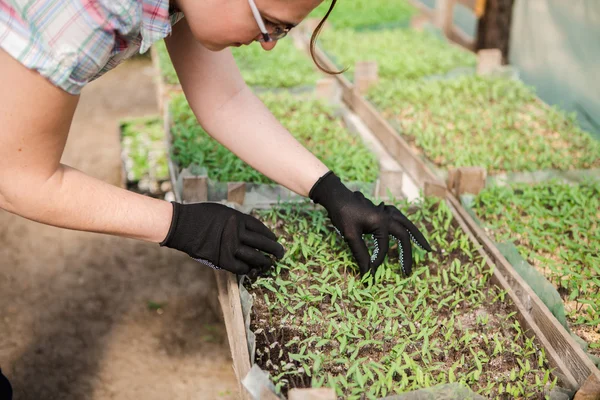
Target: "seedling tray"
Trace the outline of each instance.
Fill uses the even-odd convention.
[[[555,376],[560,377],[560,385],[573,389],[577,388],[578,384],[569,367],[563,361],[548,339],[542,328],[535,321],[541,319],[536,315],[531,313],[531,303],[535,298],[535,294],[528,292],[526,288],[528,304],[524,305],[520,299],[519,293],[515,293],[503,276],[495,267],[487,255],[472,236],[465,222],[450,201],[446,200],[441,203],[447,214],[455,221],[451,223],[454,231],[462,231],[461,237],[462,244],[460,248],[464,247],[472,253],[469,257],[466,253],[462,256],[458,257],[459,261],[451,261],[447,264],[440,263],[437,271],[432,268],[428,269],[425,265],[419,266],[413,277],[408,279],[403,278],[399,273],[399,267],[386,266],[381,269],[377,279],[389,280],[400,287],[408,288],[411,284],[408,282],[423,282],[427,280],[435,282],[439,279],[440,289],[445,283],[444,279],[448,279],[448,284],[453,285],[456,279],[464,279],[465,275],[457,270],[452,269],[459,265],[467,265],[470,257],[479,261],[473,264],[479,266],[477,277],[468,278],[469,282],[475,282],[484,275],[489,276],[489,282],[499,288],[495,295],[501,296],[505,293],[505,302],[501,301],[501,307],[507,315],[514,312],[513,316],[518,320],[519,326],[515,325],[515,340],[528,340],[524,337],[530,338],[529,343],[535,342],[539,349],[542,349],[548,361],[550,367],[554,368]],[[357,309],[348,309],[352,306],[347,300],[352,297],[365,296],[365,292],[362,288],[362,284],[355,278],[355,272],[352,266],[352,258],[349,251],[339,251],[334,260],[307,259],[298,264],[299,268],[296,272],[302,278],[295,281],[294,285],[286,287],[288,291],[296,291],[299,286],[309,297],[317,295],[314,290],[308,288],[306,283],[309,276],[322,271],[320,266],[328,263],[339,264],[339,268],[334,268],[338,273],[344,275],[348,281],[348,287],[342,287],[335,285],[326,285],[321,287],[328,288],[329,293],[323,293],[324,297],[320,299],[315,299],[316,303],[306,314],[308,319],[302,321],[302,314],[294,321],[293,317],[295,312],[303,306],[298,307],[298,303],[288,304],[289,307],[272,309],[277,310],[270,321],[258,322],[276,327],[280,317],[289,314],[280,325],[287,326],[297,326],[304,323],[308,327],[314,326],[316,321],[328,324],[330,320],[351,314],[360,318],[357,314]],[[218,282],[219,296],[229,337],[236,372],[241,382],[251,367],[246,331],[244,324],[238,281],[233,275],[222,271],[217,271],[216,274]],[[411,337],[415,335],[413,347],[409,346],[404,348],[410,357],[399,355],[398,367],[402,369],[402,365],[412,365],[410,360],[418,363],[422,361],[424,356],[422,352],[423,346],[434,348],[439,344],[433,337],[426,339],[422,336],[418,339],[419,332],[416,328],[422,319],[424,314],[431,315],[432,310],[438,307],[438,303],[427,303],[424,293],[411,292],[407,288],[407,294],[403,295],[401,291],[396,307],[405,311],[409,309],[415,313],[413,322],[398,325],[398,331],[387,325],[388,318],[381,316],[382,325],[379,331],[374,329],[373,334],[380,331],[389,333],[389,340],[396,340],[406,334]],[[479,353],[474,349],[475,354],[474,358],[466,357],[465,361],[457,363],[452,371],[453,378],[450,378],[450,372],[446,374],[447,381],[459,381],[463,378],[470,382],[477,382],[480,377],[484,376],[484,369],[474,360]],[[317,238],[310,246],[315,246],[317,254],[326,254],[330,248],[343,248],[340,238],[328,233],[330,229],[319,230],[318,226],[326,226],[311,220],[306,225],[312,224],[317,227],[315,232],[305,231],[303,235],[312,234],[316,237],[325,237],[321,243]],[[264,345],[278,347],[272,344],[283,334],[286,341],[291,339],[292,331],[278,330],[269,332],[269,328],[258,326],[255,320],[249,325],[255,331],[258,338],[257,348],[264,353]],[[353,341],[348,341],[343,345],[355,352],[358,347],[359,342],[365,340],[360,345],[372,350],[380,355],[389,353],[393,350],[385,347],[378,347],[383,338],[361,337],[365,333],[361,331],[360,338]],[[338,348],[343,344],[332,340],[325,343],[316,343],[327,337],[318,336],[313,340],[308,340],[303,343],[292,344],[292,349],[302,352],[301,347],[310,342],[307,346],[312,350],[320,348]],[[257,302],[258,307],[268,307],[269,302],[276,304],[276,295],[268,289],[269,284],[281,288],[281,281],[269,282],[264,280],[262,286],[262,295],[267,294],[268,300]],[[425,386],[426,379],[430,379],[429,383],[438,382],[430,378],[425,378],[425,374],[419,378],[415,375],[410,375],[410,382],[415,383],[407,388],[411,389]],[[525,370],[538,368],[532,366],[532,360],[529,361],[529,369],[526,365],[527,361],[523,360],[523,367],[518,364],[514,372],[506,371],[508,378],[513,374],[513,378]],[[294,248],[294,243],[287,242],[283,244],[287,247],[289,257],[293,255],[302,258],[303,248]],[[373,313],[383,312],[378,306],[372,306],[368,311],[362,310],[363,318],[371,318]],[[296,368],[303,368],[306,372],[303,362],[309,369],[309,361],[304,360],[300,357],[295,357],[294,364]],[[281,236],[281,222],[267,219],[264,221],[269,224],[273,224],[272,228],[277,230]],[[476,311],[472,316],[474,320],[483,324],[486,314],[480,312],[478,317]],[[281,273],[285,274],[289,272],[285,258],[279,268]],[[465,323],[468,325],[472,323],[467,316],[460,317],[463,328]],[[339,321],[341,327],[345,323],[352,333],[352,321]],[[299,229],[309,229],[300,221],[293,221],[292,224],[299,224]],[[425,256],[417,254],[418,263],[423,265]],[[376,285],[372,289],[380,295],[381,288]],[[325,214],[317,212],[321,221],[325,219]],[[512,383],[507,390],[518,390]],[[455,359],[444,371],[448,371],[456,361]],[[439,324],[447,326],[447,322],[439,320]],[[365,371],[359,371],[364,376],[370,376]],[[473,289],[470,293],[476,293],[479,289]],[[331,305],[332,309],[326,312],[327,307]],[[530,377],[532,382],[536,382],[535,377]],[[263,342],[268,339],[272,341],[267,344]],[[442,259],[444,259],[443,253],[438,253]],[[377,372],[373,369],[372,373],[378,376]],[[381,381],[382,379],[376,378],[372,381]],[[461,307],[468,308],[464,302]],[[492,359],[488,357],[487,361],[491,363]],[[510,350],[505,356],[510,357]],[[329,271],[333,276],[336,272]],[[346,301],[338,300],[345,297]],[[490,289],[487,285],[484,291]],[[360,325],[358,319],[355,325]],[[382,294],[380,299],[386,298]],[[552,319],[549,323],[556,323]],[[502,388],[507,389],[504,383]],[[275,351],[280,351],[279,346]],[[545,381],[543,376],[540,381]],[[377,304],[374,298],[373,304]],[[415,302],[421,306],[415,306]],[[431,330],[437,324],[433,324]],[[487,324],[493,323],[488,320]],[[456,294],[453,292],[451,298]],[[334,314],[329,315],[332,310]],[[356,361],[361,358],[357,356]],[[323,276],[319,275],[322,281]],[[366,386],[364,393],[367,393]],[[414,296],[414,298],[404,296]],[[437,250],[441,252],[442,248]],[[338,249],[333,251],[337,253]],[[397,259],[393,261],[398,263]],[[466,287],[472,284],[468,283]],[[339,326],[334,328],[338,330]],[[450,335],[449,331],[445,333]],[[425,344],[424,340],[429,342]],[[282,278],[287,281],[286,277]],[[525,377],[524,373],[521,378]],[[286,215],[285,211],[282,215]],[[337,343],[334,347],[333,343]]]
[[[351,134],[342,124],[342,119],[329,107],[309,96],[304,95],[300,98],[286,94],[267,94],[265,98],[267,105],[277,105],[285,114],[281,116],[288,121],[285,125],[304,142],[313,151],[335,170],[338,175],[353,189],[375,194],[381,197],[401,195],[402,172],[381,147],[369,149],[358,136]],[[302,200],[303,198],[279,185],[269,183],[268,179],[251,169],[234,156],[223,168],[219,167],[225,158],[232,158],[232,154],[202,132],[195,119],[185,104],[183,98],[173,99],[183,127],[180,131],[187,135],[189,125],[198,133],[191,134],[184,140],[193,141],[201,134],[204,139],[198,144],[205,155],[196,154],[185,149],[185,157],[178,156],[186,162],[184,169],[171,153],[171,178],[175,188],[176,198],[182,201],[229,201],[254,208],[267,207],[279,201]],[[168,112],[165,117],[170,149],[174,146],[174,129],[173,112]],[[252,171],[254,181],[233,180],[228,182],[220,178],[228,171],[233,171],[229,176],[248,176],[244,170]],[[205,164],[197,163],[196,172],[192,160],[198,159],[205,160]],[[336,141],[336,146],[340,146],[339,154],[331,149],[334,144],[329,141]],[[314,119],[307,126],[302,122],[302,118]],[[209,168],[215,168],[214,176],[204,170]],[[373,177],[368,180],[355,179],[358,177]]]
[[[139,118],[131,118],[120,121],[118,131],[121,148],[121,186],[128,190],[158,198],[162,198],[171,188],[168,166],[166,142],[160,117],[156,116]]]
[[[475,73],[476,55],[446,40],[436,32],[431,30],[396,29],[366,32],[357,32],[349,29],[325,30],[319,41],[320,48],[336,67],[336,71],[348,67],[345,76],[352,81],[355,75],[355,66],[358,62],[371,61],[377,63],[379,81],[375,86],[385,88],[391,80],[418,80],[436,77]]]
[[[593,364],[522,278],[516,272],[512,266],[462,206],[455,196],[447,190],[445,182],[413,150],[371,103],[362,96],[345,76],[337,75],[336,78],[342,90],[342,99],[363,121],[386,148],[389,153],[398,161],[404,170],[426,194],[444,198],[452,205],[455,214],[470,231],[470,235],[480,242],[485,250],[527,311],[528,317],[534,321],[543,332],[547,341],[554,349],[558,356],[556,360],[551,359],[551,363],[562,363],[572,378],[569,385],[576,388],[584,384],[588,377],[594,377],[600,383],[600,374]],[[337,68],[318,47],[315,53],[319,61],[329,69]]]
[[[477,216],[485,230],[512,263],[523,270],[522,274],[554,313],[562,324],[590,344],[588,353],[600,358],[600,261],[595,243],[600,243],[600,229],[597,224],[600,207],[600,180],[575,185],[552,182],[534,185],[522,184],[487,189],[471,200],[464,198],[462,203]]]
[[[319,77],[317,70],[313,63],[294,47],[291,39],[287,38],[279,41],[277,47],[272,51],[267,52],[262,49],[259,43],[254,43],[249,46],[230,49],[246,83],[258,92],[265,90],[282,89],[313,90]],[[160,40],[152,48],[152,59],[157,81],[157,93],[160,111],[163,112],[165,101],[172,95],[180,94],[182,90],[177,75],[169,57],[164,41]]]
[[[348,28],[360,31],[367,30],[378,30],[408,26],[411,20],[417,12],[417,9],[406,0],[354,0],[356,1],[346,3],[341,7],[336,7],[328,19],[327,22],[337,29],[344,29]],[[325,15],[331,3],[323,2],[310,14],[309,18],[315,21],[311,26],[320,21]]]

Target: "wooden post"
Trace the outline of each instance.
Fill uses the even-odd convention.
[[[332,77],[324,78],[318,80],[316,84],[316,90],[315,94],[317,98],[325,101],[330,104],[338,104],[341,100],[341,92],[338,86],[336,79]]]
[[[456,169],[452,169],[448,171],[448,178],[447,185],[449,190],[457,197],[465,193],[477,194],[485,188],[487,173],[485,169],[481,167],[461,167]]]
[[[596,376],[592,374],[589,377],[575,395],[574,400],[600,400],[600,382]]]
[[[434,21],[434,25],[441,30],[446,37],[449,37],[452,25],[454,0],[436,0],[435,7]]]
[[[237,279],[235,275],[225,270],[214,270],[218,291],[218,299],[222,309],[235,373],[239,384],[240,396],[239,398],[243,400],[251,400],[252,398],[247,390],[243,386],[242,381],[251,369],[246,332],[244,322],[239,289]]]
[[[330,388],[322,388],[316,389],[294,389],[290,390],[288,396],[288,400],[335,400],[336,398],[335,391]]]
[[[358,93],[363,94],[367,91],[370,87],[378,82],[378,67],[377,62],[373,61],[360,61],[355,64],[354,81],[354,86]]]
[[[447,190],[445,186],[438,182],[430,181],[426,181],[424,184],[424,197],[433,197],[443,199],[445,199]]]
[[[204,202],[208,201],[208,176],[184,176],[182,184],[182,198],[186,204]]]
[[[477,67],[476,71],[477,75],[489,75],[502,65],[502,52],[498,49],[482,49],[477,52]]]
[[[228,188],[227,201],[232,203],[236,203],[240,205],[244,203],[246,191],[246,183],[242,182],[228,182]]]

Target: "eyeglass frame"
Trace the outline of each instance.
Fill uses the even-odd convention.
[[[257,23],[262,36],[262,38],[258,40],[261,42],[271,42],[279,40],[285,37],[291,29],[295,27],[295,25],[286,25],[288,26],[272,24],[276,27],[275,28],[274,32],[281,31],[281,33],[271,34],[267,31],[264,20],[254,1],[255,0],[248,0],[253,15]]]

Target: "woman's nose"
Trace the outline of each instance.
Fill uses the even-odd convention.
[[[270,42],[261,42],[261,45],[265,51],[269,51],[273,49],[276,46],[277,42],[278,41],[272,41]]]

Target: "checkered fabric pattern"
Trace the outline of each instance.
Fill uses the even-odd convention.
[[[0,0],[0,47],[9,54],[28,68],[37,71],[55,85],[72,94],[79,94],[85,85],[113,68],[126,59],[139,52],[145,53],[152,44],[170,34],[172,26],[184,16],[181,12],[169,13],[169,0]]]

